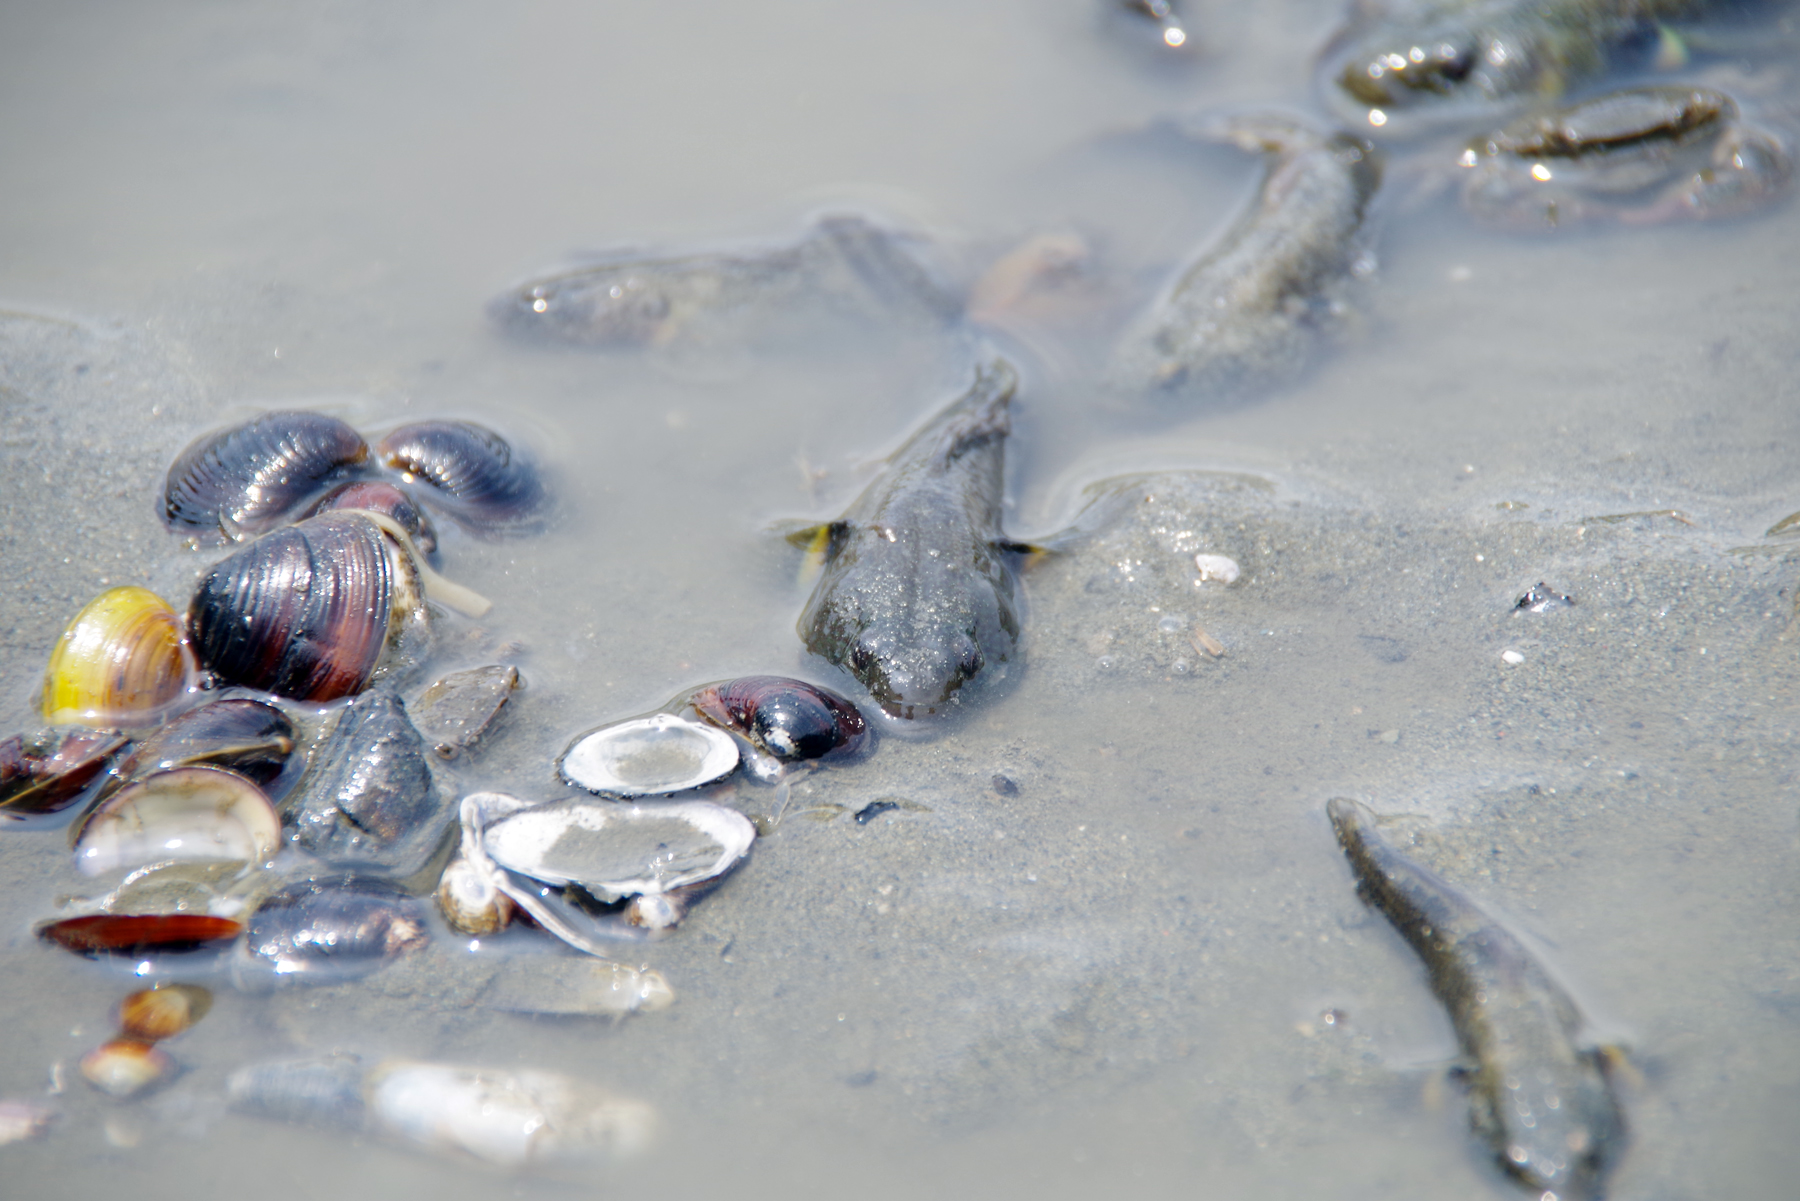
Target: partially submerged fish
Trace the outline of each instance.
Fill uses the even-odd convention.
[[[1217,244],[1183,272],[1142,321],[1122,339],[1112,372],[1119,386],[1221,399],[1292,376],[1305,365],[1320,337],[1340,325],[1349,310],[1355,282],[1373,268],[1366,243],[1365,218],[1382,173],[1371,145],[1343,133],[1325,134],[1282,116],[1258,115],[1224,120],[1200,126],[1194,133],[1272,156],[1257,200]]]
[[[1357,5],[1357,16],[1333,41],[1320,60],[1326,98],[1349,119],[1392,134],[1412,127],[1420,118],[1490,116],[1526,101],[1555,99],[1575,85],[1623,65],[1650,61],[1673,35],[1667,23],[1688,21],[1728,7],[1719,0],[1402,0],[1374,7]]]
[[[1602,1051],[1577,1045],[1584,1019],[1574,1002],[1521,943],[1462,892],[1399,853],[1375,830],[1376,814],[1355,801],[1338,798],[1326,807],[1338,840],[1351,863],[1362,899],[1383,913],[1425,963],[1433,991],[1448,1010],[1466,1062],[1472,1128],[1490,1144],[1502,1169],[1550,1201],[1594,1196],[1625,1137],[1624,1118],[1609,1081]]]
[[[527,282],[496,299],[488,311],[509,332],[561,342],[601,347],[657,347],[705,339],[726,326],[741,330],[808,306],[816,313],[849,311],[931,327],[950,324],[961,313],[958,299],[934,279],[907,237],[855,215],[831,215],[818,219],[798,242],[743,251],[660,254],[627,253]]]
[[[996,357],[978,368],[973,384],[905,444],[840,520],[799,535],[825,554],[824,569],[797,626],[808,649],[854,674],[889,715],[909,719],[941,711],[968,681],[1009,661],[1021,630],[1009,552],[1018,549],[1001,532],[1005,440],[1011,429],[1008,409],[1018,378],[1007,361]]]

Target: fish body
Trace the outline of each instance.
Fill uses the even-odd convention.
[[[630,253],[532,280],[499,297],[490,307],[490,316],[508,332],[549,341],[608,348],[652,348],[705,341],[725,330],[740,331],[770,322],[797,308],[860,313],[870,317],[931,326],[951,323],[961,311],[958,299],[937,283],[906,237],[853,214],[821,217],[798,242],[736,252],[702,252],[666,255]]]
[[[1369,271],[1365,219],[1382,173],[1373,148],[1363,140],[1343,133],[1324,134],[1282,116],[1237,117],[1201,127],[1199,135],[1270,155],[1270,164],[1257,198],[1220,241],[1181,274],[1145,318],[1122,338],[1112,373],[1119,387],[1224,400],[1295,374],[1307,363],[1319,339],[1344,323],[1358,278]]]
[[[1013,574],[1001,528],[1005,440],[1010,430],[1009,404],[1016,387],[1016,372],[998,357],[980,367],[969,391],[946,407],[904,445],[839,521],[823,528],[826,562],[797,627],[808,649],[855,675],[887,713],[906,720],[940,711],[966,682],[1010,660],[1021,630]]]
[[[1327,807],[1338,840],[1353,867],[1362,899],[1383,913],[1425,963],[1433,992],[1448,1010],[1467,1064],[1471,1126],[1491,1146],[1502,1169],[1553,1201],[1595,1196],[1625,1136],[1625,1123],[1599,1051],[1577,1043],[1584,1020],[1577,1006],[1522,943],[1464,894],[1394,849],[1375,828],[1375,814],[1357,802],[1334,798]]]
[[[1326,99],[1346,118],[1386,133],[1406,132],[1427,121],[1492,115],[1525,102],[1554,100],[1577,84],[1636,61],[1648,62],[1660,48],[1668,24],[1693,20],[1731,6],[1718,0],[1402,0],[1358,17],[1335,38],[1320,61]]]

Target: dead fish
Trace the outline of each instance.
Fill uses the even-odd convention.
[[[907,720],[941,711],[967,682],[984,673],[991,679],[1012,658],[1021,629],[1009,552],[1025,549],[1006,540],[1001,530],[1005,439],[1010,431],[1009,405],[1018,381],[1013,366],[997,356],[978,368],[972,386],[908,440],[841,519],[793,536],[824,555],[823,571],[797,625],[808,649],[855,675],[888,714]]]
[[[1204,123],[1190,132],[1270,155],[1269,167],[1256,200],[1216,245],[1183,271],[1143,319],[1124,335],[1114,356],[1113,380],[1120,390],[1182,395],[1210,401],[1233,399],[1300,373],[1322,338],[1344,325],[1359,279],[1373,271],[1364,222],[1382,172],[1372,145],[1348,134],[1320,132],[1284,117],[1264,114]]]
[[[1432,989],[1448,1010],[1464,1056],[1472,1129],[1490,1145],[1503,1170],[1547,1199],[1594,1197],[1625,1139],[1625,1120],[1609,1080],[1604,1053],[1576,1042],[1584,1024],[1579,1008],[1523,944],[1464,894],[1394,849],[1377,831],[1375,813],[1355,801],[1340,798],[1329,801],[1327,810],[1339,843],[1352,864],[1363,900],[1384,914],[1426,964]]]

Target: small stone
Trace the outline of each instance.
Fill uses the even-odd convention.
[[[1235,561],[1226,556],[1202,553],[1195,556],[1195,561],[1202,582],[1213,581],[1229,585],[1237,580],[1241,573],[1239,566]]]
[[[1502,652],[1500,657],[1503,662],[1509,665],[1517,665],[1524,663],[1524,657],[1519,651],[1509,649]]]

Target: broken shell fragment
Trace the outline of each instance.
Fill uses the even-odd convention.
[[[152,591],[136,586],[113,587],[88,603],[65,628],[49,658],[42,695],[43,718],[53,725],[76,724],[91,726],[152,726],[184,700],[195,679],[194,661],[181,616]]]
[[[1239,565],[1227,556],[1201,553],[1194,557],[1201,581],[1214,581],[1228,585],[1236,582],[1242,572]]]
[[[173,1070],[173,1064],[168,1056],[150,1043],[131,1038],[118,1038],[103,1044],[83,1057],[80,1062],[80,1072],[96,1088],[116,1098],[123,1099],[137,1094],[156,1084]]]
[[[77,829],[74,840],[77,867],[85,874],[94,875],[174,860],[220,860],[260,863],[272,858],[280,844],[280,819],[260,788],[246,778],[218,768],[190,767],[155,773],[123,789],[101,804]]]
[[[253,699],[234,698],[214,701],[184,713],[138,744],[118,768],[118,775],[127,781],[156,771],[189,766],[215,766],[235,772],[268,789],[289,766],[296,743],[296,730],[292,721],[276,707]]]
[[[706,801],[623,804],[574,798],[520,810],[487,826],[482,836],[486,854],[501,867],[558,887],[576,884],[605,903],[646,894],[661,894],[719,877],[744,857],[755,837],[754,827],[741,813]]]
[[[600,795],[623,797],[674,793],[696,788],[725,776],[739,765],[739,748],[730,736],[713,726],[664,713],[607,725],[575,739],[558,762],[559,772],[569,783]]]
[[[521,682],[517,669],[507,665],[491,665],[452,673],[432,683],[411,708],[414,723],[439,756],[449,760],[475,744],[496,718]]]
[[[119,1014],[121,1035],[150,1044],[182,1033],[201,1019],[211,1009],[212,993],[199,985],[169,984],[131,993],[121,1002]]]
[[[56,1108],[48,1102],[27,1098],[0,1098],[0,1146],[36,1138],[45,1133],[58,1116]]]

